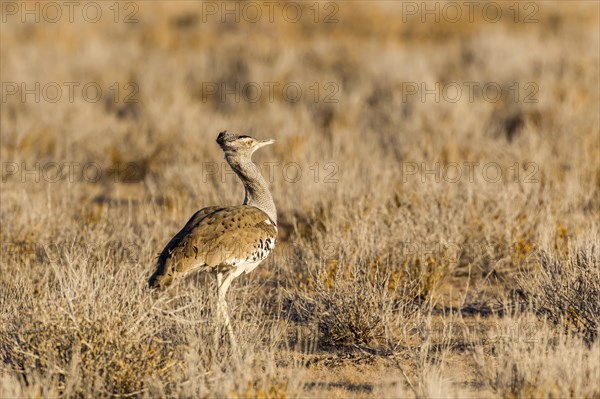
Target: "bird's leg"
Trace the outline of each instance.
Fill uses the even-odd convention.
[[[214,343],[216,347],[220,346],[221,338],[221,331],[222,325],[220,319],[223,313],[221,307],[221,301],[220,288],[222,284],[223,280],[223,274],[217,270],[216,276],[217,280],[217,290],[218,294],[217,301],[217,311],[214,317],[215,319],[214,339]]]
[[[218,308],[219,312],[228,331],[231,346],[234,351],[237,352],[237,345],[234,333],[230,321],[226,299],[226,294],[229,287],[231,283],[236,276],[234,273],[228,273],[224,280],[223,277],[223,273],[219,272],[217,274],[218,296]],[[220,336],[220,327],[218,333]]]

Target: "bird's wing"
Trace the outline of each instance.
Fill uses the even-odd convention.
[[[192,216],[185,225],[169,242],[160,254],[158,258],[155,271],[148,282],[151,287],[156,287],[169,285],[178,269],[182,268],[187,264],[192,263],[194,258],[192,253],[193,247],[191,244],[192,233],[206,216],[223,209],[223,207],[214,206],[201,209]]]
[[[257,208],[245,205],[229,207],[215,207],[205,208],[195,213],[181,231],[173,237],[159,256],[156,270],[149,281],[150,286],[159,286],[168,285],[176,275],[185,273],[202,268],[210,268],[219,266],[234,267],[241,264],[260,261],[267,257],[274,247],[277,233],[277,228],[265,213]]]

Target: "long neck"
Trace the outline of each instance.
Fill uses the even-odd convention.
[[[253,163],[251,159],[239,159],[241,158],[226,155],[226,159],[233,170],[241,180],[245,189],[244,205],[248,205],[256,207],[266,213],[272,221],[276,224],[277,220],[276,208],[267,183],[263,177],[258,166]]]

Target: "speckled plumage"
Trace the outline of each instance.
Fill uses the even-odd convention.
[[[273,221],[262,211],[255,207],[247,205],[240,205],[228,207],[211,207],[205,208],[195,213],[186,224],[170,241],[159,256],[156,270],[150,279],[149,284],[153,287],[159,287],[169,285],[174,277],[196,271],[208,271],[218,268],[225,270],[233,268],[241,268],[245,265],[266,259],[275,246],[277,229]],[[246,274],[252,270],[245,269]]]

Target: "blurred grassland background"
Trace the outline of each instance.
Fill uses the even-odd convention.
[[[43,10],[50,2],[2,2],[0,148],[2,163],[0,297],[0,397],[326,397],[600,397],[599,302],[600,153],[599,4],[592,1],[478,2],[470,20],[465,2],[427,2],[438,14],[423,16],[423,2],[296,2],[284,18],[285,2],[276,2],[271,23],[263,1],[261,18],[253,24],[240,13],[249,3],[144,1],[116,3],[98,3],[103,16],[93,24],[80,16],[85,2],[75,8],[73,23],[64,14],[58,23],[21,16],[22,8]],[[215,204],[239,204],[244,188],[229,171],[214,140],[223,129],[277,140],[277,144],[254,155],[268,177],[278,210],[280,232],[276,253],[251,274],[237,279],[228,295],[242,356],[213,341],[214,281],[202,276],[191,277],[168,296],[153,298],[144,286],[158,252],[196,209]],[[88,83],[103,90],[98,102],[86,100],[82,88]],[[464,15],[456,21],[441,12],[456,3]],[[490,4],[503,12],[496,23],[481,11]],[[221,14],[225,7],[240,9],[239,20]],[[49,83],[63,89],[56,103],[54,92],[40,89]],[[441,89],[457,84],[463,91],[459,98]],[[481,90],[488,83],[501,88],[501,96]],[[290,83],[303,90],[299,97],[283,90]],[[296,23],[289,20],[297,6],[303,15]],[[39,82],[39,100],[27,93]],[[263,91],[241,92],[249,82]],[[472,99],[466,82],[476,84]],[[66,84],[75,84],[72,101]]]

